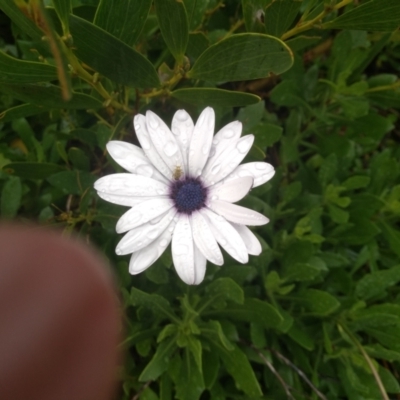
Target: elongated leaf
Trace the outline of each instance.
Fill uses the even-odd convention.
[[[66,194],[72,194],[81,195],[85,193],[88,189],[93,187],[93,184],[96,179],[96,177],[87,172],[75,171],[62,171],[51,176],[47,178],[48,182],[55,187],[61,190]]]
[[[215,82],[248,80],[267,77],[271,73],[279,74],[289,69],[293,62],[293,57],[290,49],[280,40],[271,36],[259,34],[248,33],[234,35],[211,46],[197,59],[191,71],[187,74],[189,78],[200,79]]]
[[[329,29],[333,28],[340,29],[365,30],[380,31],[392,31],[396,29],[400,26],[400,2],[397,0],[373,0],[362,4],[343,14],[334,20],[323,25],[323,27]]]
[[[305,302],[310,311],[315,315],[324,316],[328,315],[335,311],[340,305],[339,301],[329,293],[321,290],[313,289],[307,289],[307,291],[300,296],[301,300]]]
[[[209,296],[221,298],[226,299],[239,304],[243,304],[244,299],[244,295],[243,291],[239,285],[235,281],[230,278],[221,278],[214,280],[211,284],[207,286],[206,290]]]
[[[213,88],[189,88],[187,89],[178,89],[171,93],[171,96],[188,104],[200,105],[233,107],[242,106],[258,103],[261,99],[257,96],[252,94]]]
[[[283,318],[275,308],[267,302],[256,299],[246,299],[243,305],[238,305],[230,306],[223,310],[214,311],[206,313],[213,316],[226,317],[236,320],[242,321],[259,323],[261,325],[265,327],[277,327],[283,322]]]
[[[59,18],[61,22],[63,27],[64,35],[67,35],[69,32],[69,15],[71,12],[71,0],[53,0],[53,4]]]
[[[152,359],[142,372],[139,377],[139,381],[144,382],[157,379],[168,367],[169,359],[175,350],[176,346],[175,342],[176,340],[175,336],[162,342],[158,345],[157,350],[154,355]]]
[[[146,293],[135,288],[131,288],[131,296],[132,304],[136,306],[142,306],[152,310],[156,314],[173,319],[173,318],[177,319],[175,314],[168,301],[163,297],[159,295]]]
[[[3,170],[11,174],[22,178],[29,179],[43,179],[47,177],[63,170],[63,168],[56,164],[49,163],[27,162],[14,162],[6,165]]]
[[[400,281],[400,264],[387,270],[378,271],[365,275],[357,284],[356,288],[356,292],[357,296],[363,299],[368,299],[380,294],[384,293],[387,288],[392,286],[396,284]]]
[[[302,4],[302,0],[276,0],[268,6],[265,12],[264,23],[265,23],[266,33],[274,36],[279,37],[288,30],[294,21]]]
[[[102,103],[93,97],[85,94],[72,92],[72,101],[64,101],[62,98],[62,93],[60,88],[56,86],[48,84],[49,85],[29,84],[22,85],[14,84],[0,84],[0,89],[7,93],[14,95],[17,98],[25,102],[35,104],[39,104],[44,107],[51,109],[55,109],[59,108],[64,109],[94,109],[102,107]]]
[[[0,51],[0,83],[19,83],[17,84],[32,83],[45,82],[57,79],[57,71],[55,67],[50,65],[38,62],[24,61],[11,57]]]
[[[19,5],[23,8],[19,9],[14,0],[1,0],[0,5],[1,10],[24,32],[28,34],[32,39],[37,40],[41,40],[43,34],[31,19],[27,18],[30,12],[28,3],[23,2],[19,2]]]
[[[215,346],[213,343],[213,347],[218,353],[224,364],[226,369],[234,379],[238,387],[245,392],[248,396],[257,397],[261,396],[262,392],[256,377],[249,361],[245,354],[235,345],[233,345],[233,350],[229,351],[221,346]]]
[[[173,0],[155,0],[156,11],[162,35],[169,49],[177,61],[181,61],[187,47],[189,30],[188,24],[188,20],[185,7],[183,1]]]
[[[1,205],[0,203],[1,216],[4,218],[11,218],[15,217],[19,208],[21,204],[22,191],[22,187],[20,178],[16,177],[10,177],[4,185],[1,192]]]
[[[8,122],[22,117],[26,117],[39,114],[46,111],[46,109],[42,107],[36,105],[30,104],[21,104],[23,105],[16,106],[8,109],[0,113],[0,122]]]
[[[113,81],[129,86],[141,88],[149,88],[158,87],[160,83],[156,72],[152,64],[142,55],[115,37],[93,24],[81,18],[71,15],[70,18],[70,29],[73,37],[74,49],[77,55],[81,60],[92,68]]]
[[[118,0],[101,0],[96,13],[94,21],[94,24],[101,28],[130,46],[134,44],[141,33],[151,6],[151,0],[126,0],[122,1]]]

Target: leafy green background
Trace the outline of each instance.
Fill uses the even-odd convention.
[[[399,117],[400,103],[400,2],[396,0],[154,0],[47,0],[0,0],[0,24],[3,34],[0,40],[0,211],[3,219],[33,220],[77,234],[100,249],[109,260],[118,281],[125,315],[124,364],[120,367],[118,400],[326,399],[375,400],[399,397],[400,353],[400,177]],[[141,276],[129,276],[128,257],[116,257],[114,250],[119,238],[113,229],[123,209],[98,199],[92,185],[99,176],[122,170],[105,152],[105,145],[111,138],[137,143],[131,120],[135,114],[151,108],[169,123],[175,110],[185,107],[195,119],[206,104],[215,107],[218,127],[237,118],[244,123],[244,133],[254,133],[256,140],[247,160],[265,160],[276,166],[276,176],[267,184],[252,191],[242,203],[267,215],[272,222],[255,230],[264,248],[260,257],[252,257],[247,265],[238,265],[226,255],[223,268],[208,265],[205,281],[197,287],[188,287],[175,276],[169,250]]]

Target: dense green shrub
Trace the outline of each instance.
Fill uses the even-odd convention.
[[[149,400],[242,399],[386,399],[399,393],[400,329],[400,232],[400,158],[399,135],[400,4],[398,0],[223,0],[121,0],[59,0],[47,1],[1,0],[0,103],[0,184],[2,217],[35,220],[45,225],[59,226],[67,233],[74,231],[89,243],[95,244],[108,258],[119,282],[125,315],[125,364],[121,371],[120,398]],[[169,124],[174,111],[184,107],[195,119],[206,104],[215,108],[218,128],[237,118],[244,123],[244,131],[257,137],[247,160],[265,160],[276,167],[276,175],[268,184],[254,189],[241,203],[267,215],[272,222],[254,230],[263,244],[263,253],[240,266],[226,254],[224,267],[208,266],[204,283],[189,288],[176,277],[169,250],[142,275],[129,276],[128,257],[115,256],[115,246],[120,237],[115,232],[115,223],[125,210],[98,198],[92,186],[96,178],[122,169],[105,152],[105,145],[111,138],[137,143],[132,125],[132,116],[151,108]]]

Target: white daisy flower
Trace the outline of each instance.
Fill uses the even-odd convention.
[[[134,117],[134,128],[142,148],[122,141],[112,141],[107,144],[108,153],[129,173],[118,173],[103,177],[95,182],[95,188],[102,199],[113,203],[131,207],[119,220],[116,226],[117,233],[126,233],[115,249],[118,255],[132,254],[129,266],[129,273],[137,274],[145,270],[157,260],[171,242],[173,262],[179,276],[186,284],[200,284],[204,278],[207,260],[217,265],[223,265],[223,257],[219,245],[238,262],[247,263],[249,254],[258,256],[261,252],[260,242],[246,225],[254,226],[268,224],[268,218],[258,212],[233,204],[243,198],[251,188],[261,185],[271,179],[276,171],[269,163],[255,162],[239,165],[250,149],[254,140],[253,134],[241,137],[242,125],[238,120],[225,126],[214,136],[215,113],[212,108],[208,107],[202,112],[195,125],[186,111],[180,110],[174,114],[171,131],[154,112],[147,111],[146,116],[139,114]]]

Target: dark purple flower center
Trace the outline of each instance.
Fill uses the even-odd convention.
[[[181,180],[177,180],[172,183],[170,195],[171,199],[174,201],[176,209],[181,213],[190,214],[194,211],[198,210],[204,207],[207,196],[207,190],[200,181],[200,180],[192,178],[186,178]]]

